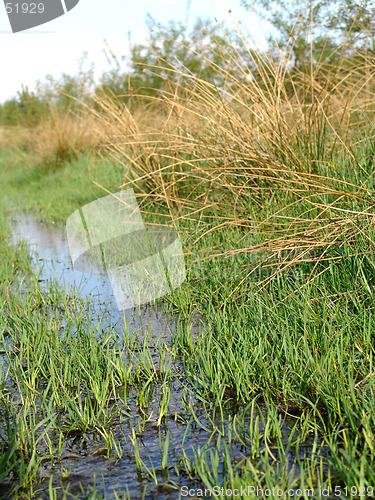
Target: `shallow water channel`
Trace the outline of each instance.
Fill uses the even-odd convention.
[[[151,340],[162,339],[166,341],[170,338],[170,334],[175,325],[173,317],[168,318],[155,308],[145,306],[141,307],[141,314],[135,314],[133,309],[120,312],[116,305],[110,281],[106,274],[92,274],[80,272],[73,269],[65,229],[52,225],[48,225],[39,220],[33,215],[21,213],[13,217],[12,223],[13,239],[15,243],[22,240],[27,242],[32,254],[39,281],[42,284],[53,278],[68,291],[71,287],[78,289],[83,299],[89,299],[98,316],[105,315],[109,323],[119,331],[123,329],[125,320],[130,332],[139,331],[143,327],[151,336]]]
[[[159,428],[153,420],[145,424],[139,437],[138,445],[140,456],[146,464],[151,464],[156,473],[157,481],[142,473],[137,468],[131,441],[132,431],[139,423],[139,411],[136,404],[137,398],[136,388],[131,388],[127,401],[130,416],[122,423],[113,427],[112,431],[121,443],[123,451],[122,457],[108,458],[102,454],[103,439],[95,433],[80,434],[67,439],[61,463],[53,468],[45,461],[40,474],[47,479],[43,480],[41,487],[44,491],[39,498],[48,498],[48,476],[54,473],[53,486],[69,487],[69,492],[81,497],[81,484],[86,492],[94,483],[94,473],[96,477],[96,490],[102,498],[124,498],[171,499],[181,498],[181,486],[198,487],[202,484],[193,480],[183,471],[177,473],[175,468],[183,455],[194,461],[194,449],[205,446],[212,433],[212,423],[207,422],[207,408],[197,399],[190,400],[194,406],[195,418],[190,415],[182,397],[184,386],[188,383],[183,374],[183,364],[177,360],[172,366],[177,375],[171,385],[171,395],[168,415]],[[177,319],[156,306],[142,306],[136,310],[128,310],[123,313],[118,311],[109,280],[105,275],[89,275],[73,271],[65,231],[52,225],[47,225],[31,215],[20,214],[12,218],[13,241],[27,240],[32,252],[35,266],[41,286],[53,277],[67,290],[71,287],[78,288],[83,298],[90,298],[92,306],[100,317],[104,316],[106,325],[122,333],[125,323],[129,332],[137,332],[139,340],[146,334],[151,346],[161,340],[168,345],[177,327]],[[233,463],[248,456],[248,450],[235,437],[230,443],[229,450]],[[239,408],[229,404],[217,422],[218,428],[227,429]],[[168,471],[161,469],[160,437],[164,439],[169,434]],[[150,409],[154,408],[157,415],[162,395],[160,386],[155,381]],[[282,434],[286,438],[296,420],[283,417]],[[301,460],[308,458],[312,444],[307,440],[299,450]],[[203,318],[196,318],[191,329],[192,335],[198,335]],[[258,413],[249,414],[246,426]],[[259,431],[264,430],[260,418]],[[294,462],[295,457],[291,456],[287,460]]]

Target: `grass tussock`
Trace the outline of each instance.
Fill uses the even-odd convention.
[[[64,164],[77,159],[84,153],[93,152],[101,144],[103,133],[99,125],[94,121],[93,117],[86,114],[74,114],[69,111],[61,111],[51,105],[49,116],[33,127],[18,127],[2,129],[0,139],[0,147],[5,150],[12,150],[19,154],[33,154],[46,172],[61,168]]]
[[[93,150],[100,144],[101,138],[100,130],[91,117],[84,116],[76,117],[68,112],[64,114],[60,114],[56,109],[52,109],[49,123],[40,125],[34,132],[31,137],[34,145],[33,150],[37,155],[41,157],[44,163],[58,166],[62,166],[67,161],[78,158],[80,154]]]
[[[229,254],[261,252],[281,270],[308,259],[324,259],[332,245],[349,244],[374,224],[373,158],[374,78],[374,61],[370,52],[359,51],[345,41],[329,58],[310,53],[300,68],[292,65],[293,47],[289,46],[278,54],[261,53],[253,50],[249,41],[239,32],[243,45],[249,49],[246,61],[227,37],[221,53],[222,63],[214,65],[216,81],[205,81],[170,61],[159,61],[164,69],[166,84],[157,97],[151,97],[149,106],[159,108],[159,123],[140,123],[126,105],[119,105],[116,98],[96,98],[96,117],[103,123],[106,134],[106,150],[124,167],[125,187],[135,184],[145,212],[152,209],[161,212],[167,210],[169,222],[177,223],[181,219],[198,221],[196,238],[189,250],[194,252],[198,241],[210,232],[232,227],[242,231],[242,242]],[[223,246],[213,252],[211,248],[201,249],[204,258],[221,255],[227,257],[229,249]],[[145,71],[153,71],[152,67],[145,66]]]
[[[19,149],[24,147],[27,142],[29,138],[29,130],[24,127],[20,126],[15,126],[11,127],[1,126],[0,129],[0,150],[14,150]]]

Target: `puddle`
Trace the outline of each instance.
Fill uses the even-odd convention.
[[[71,287],[79,290],[83,299],[90,299],[92,305],[96,311],[98,317],[104,315],[107,319],[107,324],[115,328],[118,333],[123,332],[125,320],[130,333],[146,331],[151,335],[150,341],[162,340],[169,344],[171,335],[176,328],[176,320],[162,311],[156,306],[143,305],[139,307],[122,311],[118,310],[109,278],[106,274],[92,274],[73,270],[65,229],[46,224],[36,219],[33,215],[22,213],[12,217],[11,224],[14,244],[22,240],[27,242],[31,250],[35,268],[37,272],[41,286],[53,277],[68,291]],[[192,326],[192,334],[198,332],[201,318],[197,317]]]
[[[38,498],[49,499],[49,476],[53,474],[52,487],[69,487],[69,492],[83,498],[81,484],[87,493],[89,486],[94,486],[94,472],[96,476],[95,486],[98,494],[107,499],[124,498],[136,498],[168,500],[181,498],[182,486],[201,487],[183,471],[178,472],[178,466],[185,457],[194,461],[194,450],[201,448],[212,438],[210,446],[214,447],[218,434],[212,437],[212,424],[206,417],[214,410],[212,405],[204,408],[202,403],[189,391],[190,403],[185,402],[187,380],[183,376],[182,363],[175,362],[173,368],[174,376],[169,384],[171,395],[168,416],[164,418],[160,427],[156,426],[155,419],[141,423],[135,385],[129,388],[126,399],[127,410],[122,423],[115,423],[110,429],[121,444],[122,457],[109,459],[102,455],[103,439],[96,433],[79,434],[66,439],[61,461],[54,465],[45,460],[39,472],[42,482],[37,488],[40,492]],[[145,305],[140,307],[140,314],[136,314],[131,310],[123,312],[118,311],[109,280],[105,275],[92,275],[73,271],[65,231],[57,227],[44,224],[31,215],[20,214],[13,218],[12,225],[14,243],[25,239],[31,247],[35,267],[38,271],[41,287],[52,277],[67,288],[78,287],[83,298],[91,298],[98,314],[105,313],[109,324],[119,332],[123,331],[125,320],[130,332],[147,331],[151,342],[161,339],[168,345],[177,325],[176,319],[157,308]],[[162,382],[155,380],[148,393],[149,403],[147,414],[158,415],[162,397]],[[234,415],[244,409],[233,407],[229,402],[214,424],[227,435]],[[135,428],[140,457],[148,467],[156,469],[156,482],[137,470],[133,447],[131,439]],[[244,459],[250,451],[233,434],[229,448],[232,461]],[[285,417],[280,425],[285,443],[295,423],[295,418]],[[169,435],[168,468],[163,470],[160,445]],[[312,442],[307,438],[299,450],[301,460],[308,459],[311,449]],[[244,426],[249,429],[251,423],[258,414],[249,412],[244,419]],[[202,318],[197,318],[193,326],[192,333],[197,333]],[[57,445],[59,436],[50,435],[52,443]],[[189,404],[193,406],[196,415],[194,419],[189,411]],[[265,407],[260,404],[258,409],[266,416]],[[291,455],[288,459],[292,468],[295,458]],[[260,417],[259,432],[264,432]],[[176,486],[161,486],[167,482]],[[211,458],[208,454],[207,465]]]

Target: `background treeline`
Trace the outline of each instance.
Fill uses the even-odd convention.
[[[147,44],[130,44],[130,55],[119,60],[107,45],[107,55],[113,68],[101,76],[98,85],[93,82],[94,66],[87,71],[80,69],[77,75],[62,74],[60,79],[56,80],[50,75],[46,77],[44,82],[38,81],[34,92],[23,86],[16,96],[0,105],[0,125],[8,126],[17,125],[29,125],[34,126],[49,115],[51,106],[61,111],[78,110],[83,104],[88,102],[88,96],[113,96],[133,107],[144,97],[156,96],[161,90],[167,90],[173,75],[167,70],[176,67],[176,63],[187,74],[215,83],[217,71],[214,67],[221,65],[223,48],[226,44],[225,36],[221,28],[210,21],[198,20],[190,33],[183,24],[171,21],[164,26],[148,16],[147,23],[150,35]],[[245,65],[251,62],[247,49],[243,45],[238,34],[232,29],[232,43],[237,41],[237,49]],[[124,72],[121,68],[126,60],[128,71]],[[79,61],[82,68],[86,55]]]
[[[207,20],[198,20],[190,32],[182,23],[171,21],[163,25],[148,16],[146,21],[150,37],[145,44],[130,44],[130,54],[119,58],[108,48],[107,54],[112,64],[112,69],[101,76],[98,84],[94,83],[94,66],[87,70],[82,69],[85,57],[80,62],[80,69],[77,75],[62,74],[59,81],[50,76],[37,83],[35,92],[24,86],[17,92],[17,96],[0,105],[0,125],[7,126],[21,125],[34,126],[50,115],[51,106],[60,111],[77,110],[88,100],[88,96],[116,96],[130,107],[137,106],[142,98],[160,95],[160,91],[172,89],[174,79],[181,78],[181,73],[186,78],[198,78],[219,87],[223,86],[223,79],[218,77],[218,69],[229,72],[227,82],[232,81],[233,64],[227,57],[240,62],[245,71],[236,73],[239,80],[246,73],[261,84],[265,76],[258,73],[255,47],[239,29],[228,29]],[[341,67],[346,64],[361,64],[361,58],[372,58],[374,45],[370,35],[374,30],[375,8],[367,1],[361,3],[349,0],[343,0],[339,2],[311,0],[305,4],[265,0],[256,0],[257,14],[269,21],[271,28],[266,51],[272,61],[285,65],[285,70],[292,77],[294,72],[312,73],[319,66]],[[249,9],[255,8],[243,0],[242,5]],[[283,51],[288,51],[288,60],[283,60]],[[267,77],[272,78],[272,70]]]

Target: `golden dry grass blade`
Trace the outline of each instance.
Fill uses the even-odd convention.
[[[245,233],[238,241],[244,245],[236,249],[207,249],[198,253],[208,257],[240,253],[264,252],[267,260],[271,255],[277,270],[263,282],[262,286],[278,273],[300,262],[313,259],[318,263],[326,259],[328,249],[344,240],[350,243],[361,228],[354,220],[364,224],[373,217],[375,189],[367,181],[369,172],[358,159],[356,148],[374,116],[375,106],[374,60],[368,53],[362,54],[346,41],[332,53],[334,64],[310,50],[305,68],[289,68],[293,58],[293,41],[277,57],[248,48],[252,45],[239,29],[238,35],[247,51],[240,51],[223,32],[225,43],[219,50],[222,63],[212,62],[206,55],[201,58],[215,70],[215,82],[204,80],[181,65],[160,59],[166,84],[157,95],[148,98],[137,96],[145,105],[133,111],[114,97],[104,98],[95,95],[96,119],[105,126],[104,150],[124,167],[124,186],[135,185],[144,212],[166,207],[163,216],[175,225],[182,219],[197,221],[196,235],[193,239],[192,248],[214,231],[236,228]],[[357,172],[344,175],[335,166],[341,157],[350,160]],[[145,66],[148,71],[157,73],[160,68],[155,65]],[[287,252],[289,256],[280,261],[281,252]],[[248,238],[255,240],[253,244],[244,244]],[[258,215],[252,216],[254,206]]]

